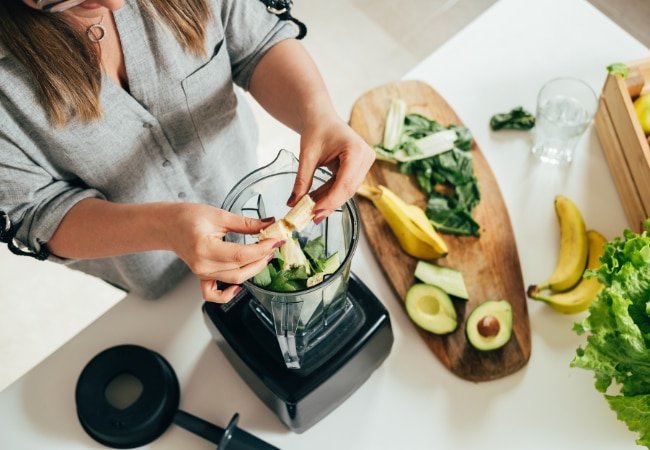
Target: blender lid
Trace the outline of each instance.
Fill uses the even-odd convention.
[[[93,358],[82,371],[76,386],[75,397],[78,417],[83,428],[94,440],[108,447],[122,449],[141,447],[157,439],[173,423],[218,445],[218,450],[278,450],[278,449],[237,427],[238,413],[234,415],[225,429],[219,427],[178,409],[180,398],[180,390],[178,380],[170,364],[158,353],[140,346],[127,344],[113,347],[103,351]],[[119,408],[110,403],[106,396],[106,388],[114,379],[123,374],[129,374],[142,383],[142,391],[135,401],[124,408]]]

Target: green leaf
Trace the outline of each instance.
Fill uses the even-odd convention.
[[[430,201],[433,199],[436,207],[426,212],[433,224],[444,233],[478,236],[479,226],[470,214],[480,200],[480,189],[474,173],[473,160],[470,152],[474,141],[471,133],[467,128],[455,125],[445,126],[420,114],[412,113],[406,115],[400,143],[390,151],[379,145],[375,147],[376,154],[385,159],[402,159],[398,166],[401,173],[412,175],[420,189],[427,195]],[[422,153],[415,141],[445,130],[453,130],[457,137],[454,143],[454,148],[430,157],[421,158]],[[441,194],[435,189],[442,185],[451,193],[445,197],[444,201],[437,202]]]
[[[607,66],[607,70],[610,74],[615,75],[620,75],[624,78],[627,78],[629,74],[629,69],[626,64],[622,63],[614,63]]]
[[[634,432],[638,432],[640,436],[636,441],[637,444],[650,448],[650,395],[647,394],[630,397],[618,396],[605,396],[612,410],[616,412],[618,419],[625,422],[629,430]]]
[[[523,130],[531,130],[535,125],[535,116],[521,107],[517,107],[506,113],[502,113],[493,115],[490,120],[490,126],[493,131],[496,131],[504,129]]]
[[[273,267],[269,262],[264,268],[261,272],[256,275],[253,279],[253,283],[261,287],[265,287],[271,284],[272,281],[270,269],[269,267]]]
[[[588,316],[572,327],[576,333],[586,335],[587,341],[586,346],[577,349],[570,366],[594,371],[595,387],[599,392],[606,393],[610,386],[616,385],[621,395],[616,396],[604,395],[619,419],[625,422],[630,430],[638,432],[640,436],[638,444],[650,446],[650,318],[648,312],[648,301],[650,297],[650,238],[648,231],[638,234],[626,229],[622,237],[618,237],[604,245],[604,254],[600,259],[601,265],[589,272],[605,285],[590,307]],[[650,222],[646,221],[645,225],[650,231]]]

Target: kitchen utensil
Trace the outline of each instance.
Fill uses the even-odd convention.
[[[87,364],[80,375],[76,388],[75,397],[78,417],[83,428],[94,440],[108,447],[124,449],[140,447],[152,442],[164,433],[172,422],[191,432],[217,445],[219,450],[279,450],[237,427],[238,414],[234,415],[225,429],[212,424],[179,409],[180,391],[178,380],[170,364],[158,353],[137,345],[120,345],[102,351]],[[106,390],[113,380],[125,374],[135,377],[142,385],[141,394],[129,405],[113,405],[107,397]]]

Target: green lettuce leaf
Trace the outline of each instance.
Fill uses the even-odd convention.
[[[650,425],[650,395],[645,394],[632,397],[610,396],[605,396],[612,410],[616,411],[618,419],[625,422],[630,430],[639,433],[640,437],[636,441],[637,444],[650,448],[650,435],[648,423]]]
[[[574,331],[587,337],[585,348],[578,348],[570,366],[594,371],[596,390],[602,392],[619,419],[625,422],[629,429],[639,433],[640,437],[637,443],[650,447],[650,234],[650,221],[645,222],[647,230],[640,234],[625,229],[623,235],[604,245],[605,253],[600,259],[601,265],[589,273],[597,278],[605,286],[590,307],[588,316],[581,322],[574,325]],[[620,395],[606,395],[609,387],[616,387]]]

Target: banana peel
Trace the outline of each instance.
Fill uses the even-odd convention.
[[[384,186],[373,187],[364,184],[357,190],[357,194],[371,201],[384,218],[404,251],[411,256],[420,259],[428,260],[440,258],[446,256],[449,250],[444,240],[436,231],[423,210],[415,205],[409,204],[404,201],[392,191]]]
[[[574,314],[582,312],[588,309],[591,304],[603,287],[596,277],[585,278],[583,274],[583,277],[574,288],[564,292],[556,293],[543,293],[535,286],[529,287],[528,296],[535,300],[543,301],[557,311],[566,314]],[[588,255],[587,270],[595,269],[600,266],[600,259],[604,253],[604,248],[603,246],[606,241],[605,237],[596,230],[587,230],[588,246]]]

